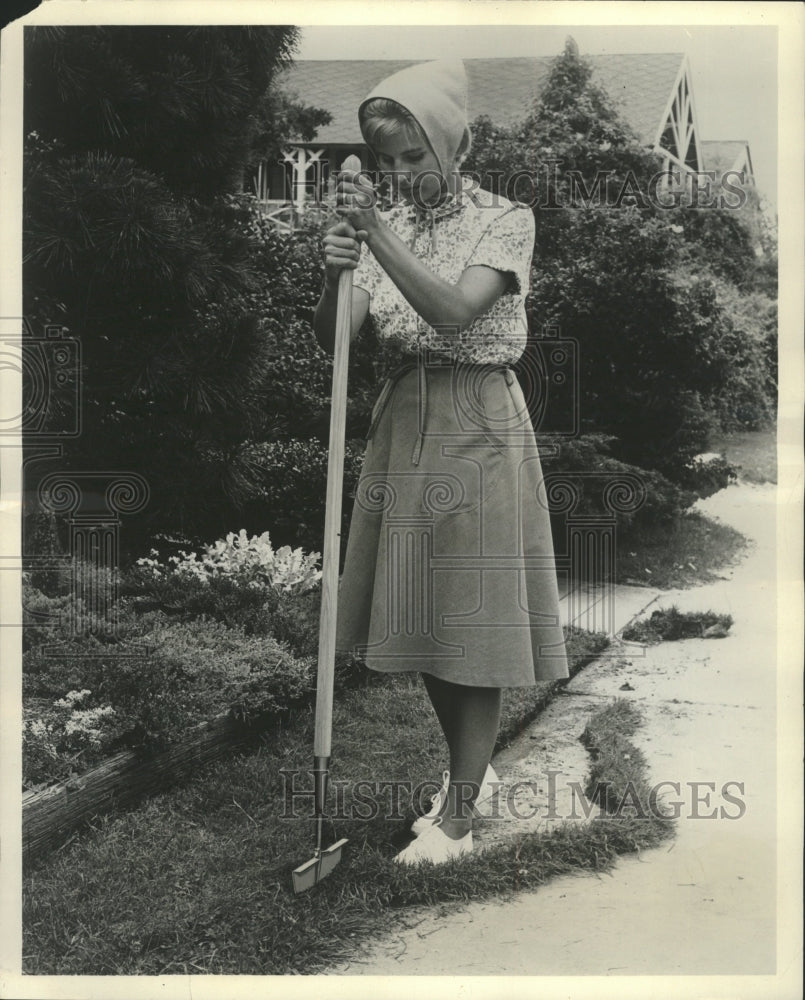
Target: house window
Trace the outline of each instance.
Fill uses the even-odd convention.
[[[658,145],[672,155],[675,161],[692,171],[699,171],[699,158],[693,118],[692,104],[687,77],[683,75],[675,94],[667,120]]]
[[[662,147],[678,157],[679,153],[676,144],[676,140],[673,127],[670,116],[661,137],[660,144]]]

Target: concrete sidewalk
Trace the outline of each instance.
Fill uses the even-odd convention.
[[[773,974],[776,960],[775,693],[776,614],[775,587],[775,487],[742,484],[723,491],[699,505],[704,512],[734,526],[754,541],[749,555],[722,581],[680,592],[657,592],[625,587],[617,598],[619,627],[642,609],[676,604],[684,610],[729,612],[735,621],[727,638],[687,640],[648,648],[627,645],[581,671],[531,727],[494,761],[507,785],[530,780],[533,788],[512,796],[520,817],[481,821],[476,828],[477,850],[571,817],[581,802],[573,782],[583,786],[590,762],[578,738],[592,712],[617,697],[630,698],[639,708],[646,722],[632,741],[646,754],[652,782],[669,781],[665,802],[680,802],[677,837],[657,850],[621,859],[611,875],[564,877],[507,901],[470,904],[459,911],[424,909],[402,912],[400,931],[365,948],[348,964],[331,971],[337,975],[712,975]],[[556,820],[547,812],[549,780],[553,787]]]

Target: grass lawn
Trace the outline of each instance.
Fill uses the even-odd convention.
[[[758,484],[777,483],[776,428],[770,428],[762,431],[735,432],[714,437],[711,443],[711,450],[723,453],[738,469],[738,479]]]
[[[617,583],[655,587],[662,589],[684,589],[720,578],[724,569],[734,564],[743,555],[747,544],[743,535],[733,528],[710,519],[695,511],[687,513],[661,530],[636,530],[621,533],[617,538]]]
[[[401,870],[389,860],[405,841],[410,808],[394,817],[390,793],[366,797],[379,808],[374,816],[336,820],[331,839],[349,837],[344,858],[332,875],[309,893],[293,895],[290,871],[313,854],[310,819],[282,819],[284,791],[281,769],[307,769],[311,761],[312,708],[253,752],[215,764],[179,790],[156,797],[137,809],[105,819],[27,874],[24,886],[24,970],[30,974],[274,974],[319,971],[350,954],[361,937],[374,934],[399,917],[399,907],[417,903],[450,903],[537,887],[554,875],[579,869],[606,870],[621,852],[652,846],[670,833],[669,824],[626,817],[598,819],[581,829],[578,823],[520,841],[516,847],[480,853],[439,868]],[[342,783],[344,812],[357,803],[356,781],[435,780],[444,764],[441,737],[419,680],[404,676],[373,680],[365,688],[340,692],[335,706],[333,781]],[[635,717],[620,713],[592,739],[598,758],[616,762],[603,769],[617,788],[622,748],[606,755],[606,746],[634,731]],[[525,707],[522,692],[509,692],[502,733],[516,733]],[[590,657],[595,648],[582,633],[569,640],[572,657]],[[310,787],[309,777],[300,775],[304,789]]]
[[[684,589],[720,578],[724,570],[741,558],[746,548],[746,541],[738,531],[692,511],[671,525],[653,527],[648,530],[623,531],[617,537],[617,583],[651,586],[663,589]],[[712,440],[710,450],[721,453],[737,468],[739,481],[762,484],[777,481],[776,444],[776,430],[772,428],[763,431],[741,432],[718,435]]]

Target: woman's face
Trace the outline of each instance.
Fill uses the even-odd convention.
[[[379,168],[390,181],[395,196],[413,200],[418,205],[436,203],[445,191],[445,183],[437,159],[425,137],[417,131],[404,130],[395,135],[387,137],[377,143],[374,149]]]

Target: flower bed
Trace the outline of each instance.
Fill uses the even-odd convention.
[[[162,563],[155,549],[120,578],[116,636],[73,634],[71,622],[85,617],[83,601],[63,594],[48,596],[24,580],[23,731],[23,784],[28,790],[78,775],[121,748],[163,748],[201,722],[227,712],[243,720],[259,715],[282,712],[310,694],[313,685],[318,596],[318,554],[285,548],[274,551],[267,533],[249,539],[243,531],[206,547],[201,556],[185,552]]]
[[[26,862],[41,856],[89,819],[185,780],[203,766],[286,722],[292,709],[308,712],[314,690],[320,593],[314,555],[272,550],[267,536],[249,540],[243,532],[207,548],[202,559],[184,552],[162,564],[155,550],[121,577],[116,637],[71,635],[71,616],[85,614],[81,602],[62,595],[49,597],[25,582],[24,697],[24,765],[23,848]],[[501,738],[504,743],[551,699],[558,681],[524,691],[507,692]],[[569,630],[566,636],[572,673],[595,657],[606,644],[606,637]],[[343,691],[360,681],[379,687],[388,681],[369,672],[358,658],[337,654],[336,687]]]
[[[139,559],[136,564],[159,581],[171,576],[181,579],[191,577],[206,582],[224,577],[236,580],[240,586],[260,590],[270,586],[284,593],[303,593],[315,586],[321,579],[321,572],[316,568],[320,553],[304,554],[300,547],[292,551],[289,545],[274,551],[268,532],[249,538],[244,528],[236,535],[230,532],[225,538],[205,547],[200,559],[195,552],[182,552],[177,556],[170,556],[166,563],[159,562],[159,550],[151,549],[150,558]]]

